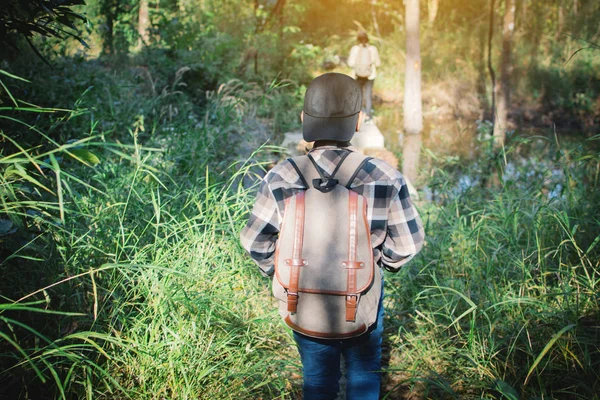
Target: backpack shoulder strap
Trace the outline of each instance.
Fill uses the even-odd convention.
[[[320,171],[316,170],[309,158],[305,155],[301,155],[293,158],[289,158],[288,160],[294,168],[299,176],[305,189],[309,189],[312,185],[312,180],[320,177]]]
[[[304,161],[309,161],[301,158],[303,156],[299,156],[301,157],[289,158],[288,160],[298,174],[303,186],[307,189],[309,188],[305,175],[306,171],[306,162]],[[305,171],[304,173],[302,172]]]
[[[330,178],[338,179],[340,185],[350,188],[350,185],[358,173],[362,168],[373,157],[367,157],[362,154],[357,152],[350,151],[342,157],[335,170]],[[307,155],[303,155],[288,159],[298,174],[305,188],[309,189],[312,185],[314,179],[322,178],[323,171],[319,171]]]
[[[335,175],[336,179],[338,179],[340,184],[344,186],[349,189],[352,183],[357,175],[367,162],[371,160],[372,158],[357,152],[351,152],[342,165],[339,170]]]

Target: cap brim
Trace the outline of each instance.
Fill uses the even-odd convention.
[[[340,117],[331,117],[323,118],[313,117],[305,113],[303,119],[302,127],[303,129],[303,138],[308,142],[312,142],[316,140],[325,140],[350,141],[356,131],[356,127],[359,116],[359,113],[348,117],[338,118]]]

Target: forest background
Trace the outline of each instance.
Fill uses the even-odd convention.
[[[435,0],[421,1],[285,0],[41,1],[1,1],[0,25],[0,398],[300,399],[301,367],[290,333],[279,320],[268,284],[239,246],[238,235],[253,199],[256,178],[285,155],[280,145],[284,133],[298,129],[304,89],[313,77],[325,71],[351,72],[344,62],[359,30],[365,29],[383,58],[375,85],[375,121],[385,133],[389,149],[406,172],[407,145],[416,142],[420,161],[409,174],[418,190],[418,206],[426,226],[427,243],[421,254],[400,273],[386,276],[385,365],[382,399],[598,399],[600,391],[600,223],[599,219],[600,3],[592,0]],[[415,3],[420,14],[420,66],[422,81],[422,132],[407,132],[402,110],[405,82],[407,22],[416,18],[406,8]],[[500,145],[494,140],[502,99],[507,100]]]

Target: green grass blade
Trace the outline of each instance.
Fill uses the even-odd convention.
[[[557,340],[565,333],[576,326],[575,324],[570,324],[562,329],[554,335],[551,339],[546,345],[537,357],[529,371],[525,379],[524,384],[525,385],[527,384],[530,377],[533,372],[539,363],[552,347]]]

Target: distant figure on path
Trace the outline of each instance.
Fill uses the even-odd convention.
[[[368,35],[365,31],[360,31],[357,36],[358,44],[352,47],[348,61],[348,65],[353,68],[354,73],[356,80],[361,88],[365,105],[364,111],[367,116],[367,121],[373,112],[372,105],[372,92],[375,76],[376,78],[376,67],[381,65],[379,54],[377,48],[369,43]]]
[[[411,200],[406,181],[401,173],[384,161],[362,155],[350,146],[350,140],[359,129],[363,118],[361,88],[350,76],[337,73],[327,73],[314,79],[307,88],[302,115],[303,138],[315,145],[308,154],[283,161],[270,170],[261,183],[252,212],[241,234],[241,243],[266,276],[273,276],[273,293],[280,302],[280,313],[289,327],[293,329],[303,368],[303,400],[334,400],[340,390],[341,358],[345,360],[346,400],[378,400],[380,392],[383,319],[383,269],[396,273],[422,249],[425,234],[421,220]],[[346,214],[344,218],[328,218],[329,213],[339,215]],[[329,287],[331,283],[341,284],[334,292]],[[359,327],[340,335],[341,329]],[[373,318],[359,325],[363,316]],[[358,285],[365,290],[357,295]]]

